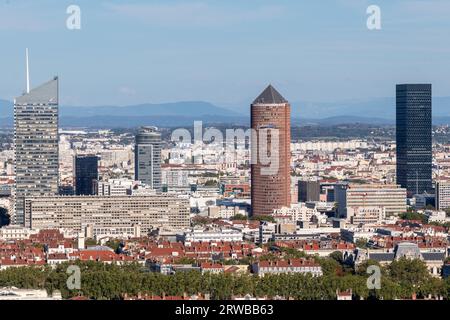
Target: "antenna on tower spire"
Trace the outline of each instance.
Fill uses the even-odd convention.
[[[27,80],[26,87],[26,92],[29,93],[30,91],[30,85],[29,68],[29,61],[28,52],[28,48],[26,48],[26,82]]]

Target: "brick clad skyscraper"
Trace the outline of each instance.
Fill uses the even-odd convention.
[[[251,157],[255,158],[251,166],[251,189],[252,215],[267,215],[272,213],[274,209],[278,209],[285,206],[290,206],[291,200],[290,191],[290,104],[270,84],[254,101],[251,106],[251,127],[256,133],[258,140],[252,139],[252,152],[255,152],[255,143],[260,148],[259,140],[260,134],[260,130],[269,128],[278,130],[279,134],[279,141],[276,154],[271,154],[271,158],[278,157],[278,169],[276,173],[272,174],[267,174],[260,170],[268,165],[261,164],[259,154],[256,162],[255,154]]]

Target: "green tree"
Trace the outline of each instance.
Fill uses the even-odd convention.
[[[281,248],[281,252],[284,254],[284,258],[287,259],[292,259],[305,258],[310,257],[305,252],[294,248]]]
[[[364,249],[367,248],[367,240],[363,238],[359,238],[361,239],[357,239],[355,243],[356,247]]]
[[[198,271],[179,272],[174,275],[166,275],[144,271],[142,266],[137,263],[123,265],[105,264],[93,261],[72,261],[58,265],[53,269],[49,267],[32,267],[10,268],[0,271],[0,286],[14,286],[22,288],[35,288],[46,289],[49,293],[60,290],[64,298],[82,295],[92,299],[122,299],[125,294],[133,296],[140,294],[157,295],[177,295],[203,293],[210,293],[212,299],[230,299],[232,296],[250,294],[255,296],[272,298],[278,295],[295,299],[336,299],[336,289],[341,291],[351,289],[355,298],[372,299],[385,299],[410,298],[413,292],[422,297],[433,296],[442,296],[448,300],[450,296],[450,279],[435,278],[430,276],[423,261],[402,259],[394,261],[390,266],[382,269],[381,290],[368,290],[366,281],[368,276],[365,272],[368,266],[378,262],[369,260],[358,267],[355,273],[339,272],[342,267],[338,254],[333,254],[333,258],[327,257],[313,257],[322,265],[324,276],[314,277],[310,274],[282,274],[259,277],[253,274],[203,274]],[[68,276],[66,270],[71,263],[80,266],[82,277],[81,290],[68,290],[66,283]]]
[[[321,265],[322,271],[325,276],[342,276],[344,272],[342,267],[340,263],[333,259],[327,258],[319,258],[321,259],[317,259],[319,264]]]
[[[274,220],[273,216],[269,215],[256,215],[258,216],[253,216],[249,219],[259,221],[265,221],[275,223],[275,218]]]
[[[234,215],[234,216],[229,219],[231,220],[247,220],[247,216],[241,214],[238,214]]]
[[[98,244],[96,240],[92,238],[87,238],[85,241],[85,245],[88,246],[94,246]]]
[[[360,275],[362,276],[367,275],[367,268],[370,266],[374,265],[380,267],[380,270],[381,268],[382,272],[385,272],[378,261],[371,259],[369,259],[363,262],[355,268],[355,274]]]
[[[205,186],[210,187],[217,186],[217,181],[213,180],[207,180],[204,184]]]
[[[408,211],[407,212],[400,215],[400,218],[406,220],[418,220],[422,222],[422,223],[426,223],[427,219],[425,215],[412,210],[413,209],[408,209]]]
[[[418,259],[408,259],[404,257],[394,261],[389,265],[388,270],[389,275],[392,280],[398,282],[401,286],[403,291],[402,294],[405,297],[410,297],[412,293],[416,292],[429,281],[430,281],[431,277],[424,262]]]
[[[116,252],[117,252],[122,241],[120,240],[113,239],[109,240],[104,244],[114,250]]]
[[[342,265],[343,263],[343,253],[340,251],[335,251],[333,252],[328,256],[332,259],[336,261],[340,264]]]
[[[195,226],[199,225],[202,226],[206,225],[212,222],[213,220],[213,219],[203,216],[196,215],[191,221],[192,221],[192,225]]]
[[[182,257],[176,260],[176,264],[195,264],[196,262],[196,260],[192,258],[184,257]]]

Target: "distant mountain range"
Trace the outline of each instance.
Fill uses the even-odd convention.
[[[129,117],[140,116],[187,116],[202,115],[235,116],[243,116],[234,111],[216,106],[210,103],[201,101],[188,101],[184,102],[180,102],[157,104],[145,104],[125,106],[60,106],[60,117],[82,117],[105,116],[124,116]],[[13,103],[5,100],[0,100],[0,117],[13,117]]]
[[[370,118],[375,117],[395,121],[396,105],[395,97],[389,97],[385,98],[376,98],[365,100],[357,100],[327,103],[313,103],[307,102],[293,103],[294,107],[293,116],[295,117],[303,113],[312,118],[322,118],[325,113],[327,117],[347,115]],[[450,97],[433,97],[432,105],[433,113],[433,117],[436,119],[450,117]]]
[[[207,102],[199,101],[189,101],[185,102],[180,102],[157,104],[145,104],[126,106],[60,106],[60,124],[64,127],[102,127],[106,128],[115,127],[133,127],[145,125],[168,126],[192,126],[194,120],[198,120],[207,123],[226,123],[247,124],[249,121],[248,117],[231,110],[219,107]],[[13,103],[5,100],[0,100],[0,126],[12,126],[13,122]]]
[[[60,106],[60,122],[63,127],[133,127],[152,124],[158,126],[192,126],[194,120],[200,120],[206,123],[230,123],[240,125],[249,125],[249,106],[240,106],[224,108],[204,101],[186,101],[182,102],[155,104],[145,104],[125,106]],[[359,123],[379,125],[391,125],[395,123],[395,98],[377,98],[368,100],[356,100],[328,103],[315,103],[303,101],[291,103],[292,109],[292,125],[334,125],[348,123]],[[434,97],[433,102],[433,124],[450,124],[450,97]],[[6,100],[0,100],[0,125],[10,127],[13,123],[13,103]]]

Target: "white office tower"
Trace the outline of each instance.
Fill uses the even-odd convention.
[[[136,135],[135,144],[135,180],[140,181],[145,184],[156,190],[161,190],[161,134],[156,127],[141,127]]]

